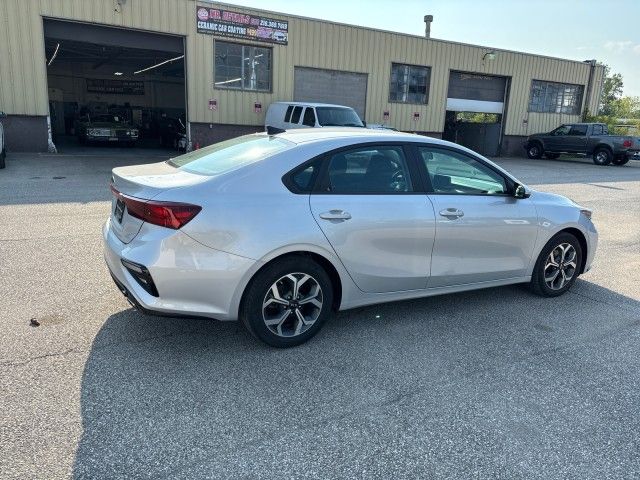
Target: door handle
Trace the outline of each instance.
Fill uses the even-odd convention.
[[[348,220],[352,218],[348,212],[341,210],[335,209],[328,212],[324,212],[319,215],[321,219],[328,220]]]
[[[464,212],[458,209],[454,208],[446,208],[448,209],[441,210],[439,213],[440,215],[449,219],[450,220],[454,220],[460,218],[464,216]]]

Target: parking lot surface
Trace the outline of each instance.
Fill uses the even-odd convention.
[[[375,306],[340,313],[308,344],[289,350],[273,350],[255,341],[236,323],[143,316],[130,308],[110,279],[102,258],[101,226],[110,212],[108,181],[113,165],[163,160],[162,152],[116,156],[97,150],[95,155],[10,155],[0,177],[0,478],[6,478],[416,478],[636,478],[640,477],[640,165],[635,161],[624,167],[597,167],[587,160],[497,159],[499,163],[535,189],[563,194],[595,211],[593,218],[600,231],[600,244],[593,270],[580,278],[568,294],[556,299],[542,299],[516,286]]]

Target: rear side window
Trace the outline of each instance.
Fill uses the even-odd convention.
[[[333,193],[342,194],[390,194],[412,192],[412,187],[407,162],[402,147],[398,146],[370,146],[337,153],[330,157],[328,168],[328,190]]]
[[[294,143],[277,137],[258,134],[253,134],[239,137],[212,145],[169,160],[168,164],[185,171],[192,173],[204,175],[216,175],[226,173],[252,163],[258,162],[276,154],[294,147]]]
[[[603,133],[603,129],[602,125],[594,125],[593,128],[593,135],[602,135]]]
[[[293,109],[293,106],[291,105],[290,104],[286,110],[284,121],[289,123]]]
[[[295,124],[299,123],[303,107],[299,106],[296,106],[293,110],[293,111],[290,122]]]
[[[294,172],[290,177],[290,185],[286,185],[296,193],[308,193],[312,191],[314,184],[322,165],[322,160],[319,159],[306,166]]]
[[[582,136],[586,135],[587,131],[587,125],[573,125],[570,130],[569,135],[574,136]]]
[[[306,107],[303,119],[303,123],[305,126],[314,127],[316,122],[315,113],[313,107]]]

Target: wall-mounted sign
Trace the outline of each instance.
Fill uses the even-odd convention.
[[[261,103],[256,102],[255,104],[254,102],[254,112],[257,113],[261,113],[262,109],[262,107]]]
[[[92,93],[115,94],[138,95],[144,95],[144,81],[106,79],[86,79],[87,91]]]
[[[213,111],[217,111],[218,107],[217,100],[215,99],[209,99],[208,104],[208,106],[209,110]]]
[[[388,111],[384,111],[383,114],[383,118],[384,122],[388,122],[390,118],[390,112]]]
[[[201,7],[196,7],[197,32],[219,36],[237,38],[286,45],[288,41],[288,22],[286,21],[213,8]]]
[[[414,112],[413,116],[413,120],[417,122],[420,118],[420,113],[418,112]]]

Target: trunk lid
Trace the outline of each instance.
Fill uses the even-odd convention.
[[[171,189],[184,187],[206,181],[208,177],[187,172],[174,167],[165,162],[113,168],[112,173],[112,188],[121,194],[143,200],[151,200],[161,193]],[[114,192],[111,208],[111,227],[116,236],[124,243],[130,243],[136,236],[145,222],[129,214],[124,203]]]

